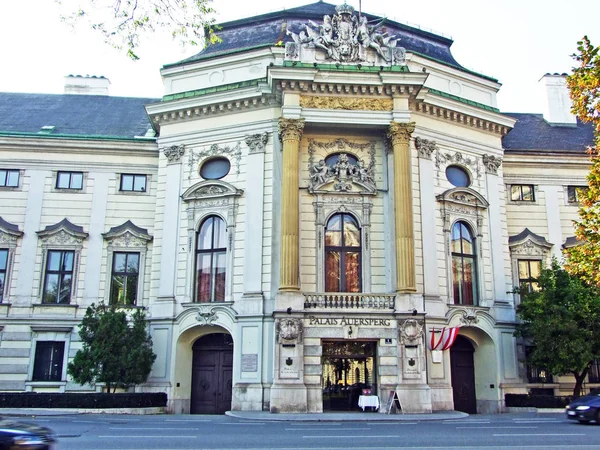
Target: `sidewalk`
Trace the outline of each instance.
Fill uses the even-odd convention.
[[[294,414],[282,413],[276,414],[265,411],[226,411],[226,415],[240,419],[262,421],[288,421],[311,422],[336,422],[340,421],[359,422],[368,421],[375,422],[417,421],[447,420],[469,418],[469,414],[457,411],[441,411],[428,414],[386,414],[374,412],[359,412],[337,413],[330,412],[322,413],[312,413]]]

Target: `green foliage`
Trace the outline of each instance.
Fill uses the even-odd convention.
[[[152,37],[158,29],[167,30],[173,39],[178,39],[183,46],[215,43],[220,41],[214,31],[215,18],[211,16],[216,12],[210,5],[213,0],[83,0],[83,6],[73,11],[68,4],[62,20],[70,24],[74,24],[81,21],[86,21],[91,29],[100,33],[106,43],[120,50],[125,50],[128,57],[134,60],[139,59],[136,50],[140,44],[140,37],[145,34]],[[62,6],[66,0],[54,0]]]
[[[579,220],[575,222],[575,235],[582,244],[565,250],[566,262],[565,268],[571,273],[579,276],[587,282],[600,286],[600,220],[600,70],[600,58],[599,49],[591,44],[588,38],[584,37],[582,41],[578,42],[578,54],[572,55],[579,65],[573,69],[573,74],[566,79],[573,105],[572,112],[578,116],[581,121],[594,123],[595,131],[595,141],[594,146],[589,147],[588,151],[591,156],[591,168],[587,178],[589,189],[585,192],[579,192],[581,206],[579,212]]]
[[[147,380],[156,356],[152,350],[152,341],[147,332],[145,314],[142,310],[137,309],[128,320],[126,312],[101,303],[97,306],[93,304],[87,308],[86,313],[79,327],[79,335],[83,344],[82,349],[77,352],[72,362],[67,365],[68,372],[74,381],[80,384],[93,383],[105,383],[108,392],[112,389],[122,388],[143,383]]]
[[[531,339],[535,345],[528,361],[535,366],[545,368],[553,375],[572,374],[576,380],[574,395],[578,396],[592,361],[600,358],[600,292],[596,286],[586,284],[582,279],[567,273],[554,258],[551,267],[543,267],[538,281],[540,290],[529,293],[521,292],[521,302],[517,309],[518,316],[521,321],[517,328],[518,335]]]

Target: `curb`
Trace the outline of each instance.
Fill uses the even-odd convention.
[[[124,414],[133,415],[157,415],[166,413],[166,407],[149,407],[147,408],[122,408],[90,409],[60,408],[51,409],[49,408],[26,408],[20,409],[0,408],[0,416],[11,417],[24,417],[47,416],[78,415],[77,414]]]

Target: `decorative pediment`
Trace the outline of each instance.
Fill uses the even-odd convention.
[[[110,241],[111,245],[118,247],[144,247],[148,242],[152,241],[153,237],[149,235],[147,229],[139,227],[134,224],[129,220],[118,226],[112,228],[106,233],[102,233],[105,240]]]
[[[352,142],[342,138],[322,143],[309,138],[309,156],[308,160],[309,190],[312,193],[329,190],[342,193],[366,193],[374,195],[377,191],[375,180],[375,141],[360,144]],[[331,163],[327,162],[328,156],[337,154],[337,158]]]
[[[445,204],[452,204],[458,206],[475,208],[476,209],[487,209],[490,203],[480,194],[471,188],[463,187],[457,187],[446,191],[440,195],[436,196],[437,200]]]
[[[543,237],[534,233],[527,228],[526,227],[523,231],[516,235],[509,237],[509,246],[511,254],[529,256],[545,256],[548,251],[552,248],[552,244],[550,243]]]
[[[569,238],[568,236],[562,246],[565,249],[570,248],[584,244],[584,242],[580,240],[575,236],[570,236]]]
[[[198,183],[190,187],[183,193],[182,198],[186,203],[193,200],[208,200],[231,197],[238,197],[242,195],[243,191],[226,182],[218,180],[207,180]]]
[[[13,224],[4,220],[1,216],[0,219],[0,244],[7,244],[12,246],[16,246],[17,239],[23,235],[23,232],[19,230],[18,225]]]
[[[83,227],[72,224],[67,218],[53,225],[46,226],[44,230],[36,232],[44,244],[49,245],[59,245],[63,246],[68,245],[76,245],[78,246],[82,245],[84,239],[88,238],[88,233],[84,232]]]

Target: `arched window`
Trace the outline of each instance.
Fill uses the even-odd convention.
[[[469,226],[465,222],[457,221],[452,228],[451,240],[452,262],[453,281],[454,303],[464,305],[477,305],[477,281],[476,258],[476,246],[475,239]]]
[[[332,216],[327,223],[325,231],[325,292],[361,292],[361,237],[360,228],[356,219],[349,214],[341,213]]]
[[[210,216],[203,221],[197,234],[196,239],[196,261],[195,284],[195,294],[194,298],[196,302],[220,302],[225,300],[226,254],[226,228],[223,219],[217,216]]]

